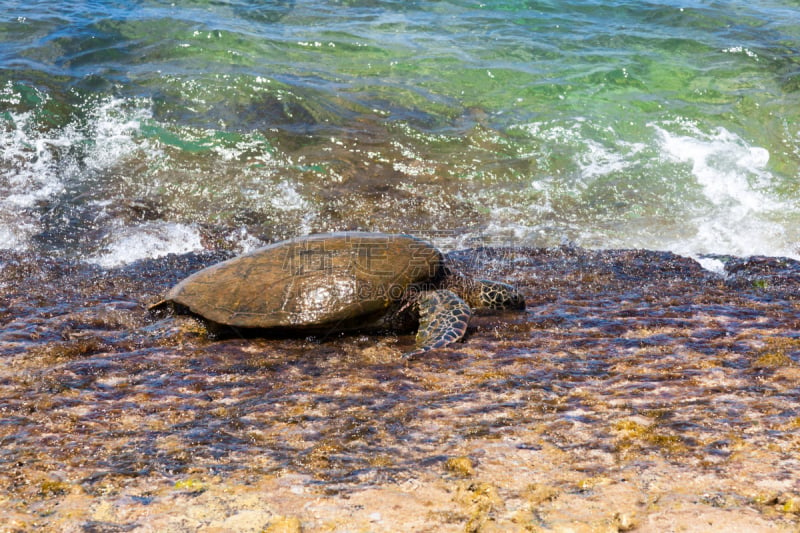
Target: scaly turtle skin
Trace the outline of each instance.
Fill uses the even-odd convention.
[[[292,333],[322,333],[362,330],[412,330],[417,327],[416,349],[404,355],[411,356],[452,343],[464,337],[472,308],[507,309],[525,309],[524,299],[512,285],[468,278],[449,269],[441,252],[427,242],[411,236],[376,233],[344,232],[307,236],[276,243],[209,267],[186,278],[170,290],[162,301],[152,306],[151,311],[167,307],[201,316],[212,323],[237,328],[253,328]]]

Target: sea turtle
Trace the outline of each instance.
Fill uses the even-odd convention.
[[[524,297],[513,287],[503,283],[469,278],[450,267],[442,253],[429,243],[414,236],[363,232],[343,232],[307,236],[276,243],[206,268],[182,280],[166,294],[165,299],[151,306],[151,311],[171,307],[176,311],[198,315],[217,326],[264,329],[284,333],[323,333],[363,330],[412,330],[417,326],[416,349],[403,355],[408,357],[450,344],[464,337],[472,308],[507,309],[525,309]]]

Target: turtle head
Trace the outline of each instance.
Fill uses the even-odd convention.
[[[472,293],[470,304],[477,308],[483,308],[495,310],[520,310],[525,309],[525,301],[523,296],[515,287],[504,283],[486,280],[476,280],[475,289]]]

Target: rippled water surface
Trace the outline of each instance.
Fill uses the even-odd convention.
[[[311,232],[354,228],[385,231],[448,230],[444,245],[463,244],[479,237],[527,245],[551,245],[568,240],[588,247],[642,247],[696,254],[704,252],[798,256],[800,139],[798,110],[800,17],[793,1],[664,3],[594,2],[217,1],[145,2],[4,2],[0,22],[0,248],[67,254],[107,267],[168,253],[222,248],[247,249],[265,242]]]

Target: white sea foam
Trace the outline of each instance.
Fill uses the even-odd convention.
[[[722,276],[726,276],[727,274],[725,270],[725,263],[719,259],[708,257],[697,257],[696,259],[699,264],[706,270],[711,272]]]
[[[711,134],[706,134],[693,127],[690,135],[674,134],[659,126],[654,125],[663,154],[667,160],[691,163],[693,175],[702,187],[707,198],[715,205],[741,206],[749,210],[759,211],[776,208],[779,204],[759,189],[766,189],[772,176],[765,169],[769,159],[769,152],[763,148],[750,146],[738,136],[721,127]]]
[[[743,54],[755,60],[756,62],[760,60],[759,56],[754,52],[749,49],[742,46],[734,46],[723,49],[722,52],[724,53],[739,54]]]
[[[25,243],[33,232],[33,228],[30,224],[17,222],[13,223],[3,223],[0,215],[0,249],[20,250],[23,249]]]
[[[518,195],[510,206],[507,199],[483,194],[470,199],[491,209],[491,222],[482,230],[495,235],[510,235],[521,245],[553,246],[564,240],[592,248],[643,248],[667,250],[694,257],[708,254],[800,256],[800,228],[794,215],[796,208],[776,193],[778,177],[769,170],[770,153],[765,148],[753,145],[723,127],[704,132],[695,122],[684,120],[648,124],[655,134],[650,144],[627,141],[609,129],[598,131],[585,121],[579,120],[568,126],[548,122],[527,124],[519,127],[537,141],[534,151],[524,156],[536,160],[542,173],[532,177],[529,196]],[[644,186],[675,196],[665,198],[665,204],[674,206],[670,212],[659,206],[629,204],[624,196],[620,207],[637,209],[615,219],[614,211],[580,211],[592,197],[587,188],[596,178],[615,175],[610,187],[618,183],[633,192],[641,179]],[[706,260],[705,265],[713,271],[719,266]],[[573,166],[563,163],[565,154],[569,156]],[[559,161],[559,167],[551,167],[551,161]],[[650,180],[665,180],[658,185]],[[607,187],[600,181],[597,187]]]
[[[532,138],[541,140],[544,146],[544,153],[535,152],[523,155],[526,157],[547,158],[549,151],[555,149],[561,150],[566,148],[573,153],[573,160],[579,174],[580,179],[574,184],[578,187],[583,187],[595,178],[626,170],[636,163],[636,155],[647,147],[644,143],[629,142],[622,139],[609,126],[598,131],[585,119],[577,117],[572,124],[565,126],[547,122],[536,122],[518,126],[517,128],[528,133]],[[606,141],[600,142],[587,136],[587,130],[600,137],[609,137]],[[536,150],[542,150],[541,146]]]
[[[235,248],[238,253],[247,253],[263,246],[267,243],[249,233],[249,232],[244,226],[233,234],[228,237],[227,240],[235,245]]]
[[[34,112],[30,111],[21,112],[7,111],[0,123],[0,248],[23,250],[28,248],[31,236],[41,231],[40,221],[36,216],[36,208],[44,202],[60,201],[59,196],[65,194],[69,184],[78,184],[91,173],[101,172],[132,156],[139,147],[136,137],[142,120],[149,116],[149,110],[137,103],[120,99],[109,98],[98,102],[86,103],[86,117],[69,123],[59,128],[42,128]],[[0,90],[0,102],[19,103],[21,99],[10,82]],[[43,106],[49,98],[43,94],[38,94]]]
[[[115,267],[143,259],[160,257],[173,253],[179,254],[202,250],[203,246],[200,233],[196,227],[174,223],[162,222],[152,222],[133,227],[120,227],[115,233],[103,252],[87,259],[88,262],[107,268]]]
[[[584,151],[580,154],[578,163],[581,171],[581,176],[585,179],[589,179],[607,175],[625,170],[636,163],[635,155],[645,148],[644,144],[619,141],[611,148],[592,140],[586,140]]]
[[[141,140],[137,139],[142,122],[151,118],[151,110],[143,104],[117,98],[109,98],[92,106],[88,115],[88,127],[85,136],[92,141],[84,156],[83,163],[93,170],[101,170],[109,168],[125,158],[130,157],[142,148]],[[153,147],[147,146],[149,156],[153,157]]]
[[[300,209],[304,210],[309,208],[308,202],[303,197],[297,190],[294,185],[285,180],[283,180],[276,186],[270,199],[272,206],[283,211]]]
[[[17,210],[33,206],[37,201],[50,197],[64,190],[64,185],[57,170],[58,164],[68,171],[72,169],[74,163],[69,161],[56,161],[58,154],[76,141],[76,135],[73,129],[67,129],[52,135],[32,131],[34,119],[31,112],[17,114],[9,113],[14,126],[9,128],[0,128],[0,186],[3,190],[0,201],[4,211]]]
[[[18,248],[20,242],[20,238],[18,234],[14,231],[12,227],[8,226],[0,226],[0,249],[14,249]]]
[[[707,201],[706,205],[698,207],[686,222],[694,228],[695,236],[665,244],[670,250],[689,255],[708,253],[723,253],[737,255],[775,255],[798,256],[797,243],[787,226],[779,222],[783,212],[795,209],[773,193],[774,178],[767,168],[769,154],[766,149],[751,145],[737,135],[721,127],[710,133],[701,132],[695,125],[681,122],[681,133],[670,132],[670,124],[652,125],[656,132],[664,161],[690,164],[692,176],[701,187]]]
[[[316,216],[316,212],[312,204],[307,200],[303,196],[296,188],[293,184],[286,180],[282,180],[273,190],[270,202],[274,208],[288,212],[302,213],[300,224],[300,234],[310,233],[313,222]]]
[[[38,220],[29,211],[38,203],[64,191],[64,182],[57,169],[60,164],[68,172],[76,165],[66,157],[57,162],[59,152],[64,152],[75,139],[74,129],[52,134],[33,132],[34,116],[29,112],[20,113],[6,112],[10,125],[0,124],[0,249],[26,250],[30,236],[36,232]],[[2,98],[7,101],[12,100],[10,85],[3,90]]]

